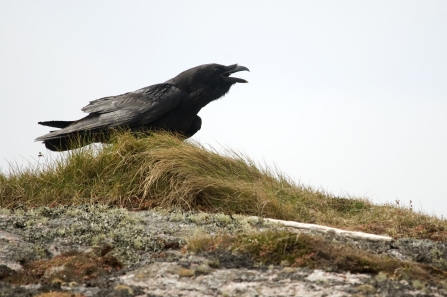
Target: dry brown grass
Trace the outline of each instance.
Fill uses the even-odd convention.
[[[14,285],[27,284],[31,284],[43,282],[50,283],[62,283],[66,285],[71,282],[81,283],[84,281],[97,278],[102,275],[115,271],[121,270],[123,266],[116,258],[107,254],[112,249],[106,245],[104,248],[82,253],[78,251],[71,251],[60,254],[51,259],[44,259],[33,261],[28,263],[24,263],[22,270],[0,280]]]
[[[171,208],[196,209],[214,212],[235,213],[321,224],[341,228],[388,235],[395,237],[429,238],[436,240],[447,240],[447,221],[435,217],[414,212],[410,209],[394,205],[374,205],[366,199],[339,197],[297,183],[281,173],[259,165],[242,154],[229,150],[223,155],[212,149],[206,149],[199,144],[191,141],[185,142],[170,134],[157,134],[150,137],[135,137],[128,133],[121,133],[113,137],[113,144],[96,151],[90,147],[84,148],[66,153],[54,160],[48,160],[38,168],[17,169],[13,167],[7,175],[0,174],[0,206],[6,208],[64,205],[71,204],[97,203],[121,206],[136,210],[145,209],[157,206]]]

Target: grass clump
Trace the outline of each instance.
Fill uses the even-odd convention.
[[[163,133],[146,137],[136,136],[129,133],[120,133],[112,137],[112,144],[96,150],[90,146],[60,154],[57,158],[44,161],[37,167],[21,169],[12,167],[8,174],[0,174],[0,207],[12,209],[42,206],[76,205],[97,203],[125,207],[134,211],[156,207],[191,209],[228,214],[243,214],[320,224],[346,229],[400,237],[428,238],[436,240],[447,240],[447,221],[414,212],[409,208],[393,205],[374,205],[366,199],[340,197],[296,183],[282,173],[257,164],[245,155],[228,149],[223,154],[192,141],[182,141],[174,135]]]

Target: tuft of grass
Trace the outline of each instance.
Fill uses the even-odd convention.
[[[11,167],[9,174],[0,174],[0,207],[9,209],[26,208],[41,206],[74,205],[97,203],[125,207],[134,211],[156,207],[192,209],[229,214],[243,214],[320,224],[341,228],[400,237],[427,238],[435,240],[447,240],[447,221],[439,218],[418,213],[399,205],[375,205],[363,198],[339,197],[295,182],[280,172],[258,164],[245,155],[229,149],[222,154],[212,148],[207,148],[194,141],[183,141],[174,135],[166,133],[154,134],[150,136],[127,133],[117,133],[111,137],[111,144],[98,149],[90,146],[60,154],[58,158],[46,160],[36,167],[26,168]]]
[[[396,258],[375,254],[346,245],[335,244],[321,237],[304,233],[294,233],[287,231],[277,231],[269,230],[264,232],[250,233],[241,233],[236,235],[226,234],[220,234],[216,236],[205,234],[201,236],[191,236],[185,249],[193,253],[210,252],[215,254],[224,253],[247,255],[256,263],[261,266],[276,265],[284,265],[294,267],[305,267],[313,269],[322,269],[330,271],[358,273],[385,274],[388,278],[400,280],[407,279],[437,282],[447,280],[447,272],[429,265],[418,263],[401,261]]]

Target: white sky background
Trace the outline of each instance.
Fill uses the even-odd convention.
[[[447,1],[139,1],[0,1],[0,165],[4,173],[8,171],[8,161],[23,164],[36,159],[39,151],[49,156],[43,144],[34,142],[35,138],[48,132],[51,128],[36,125],[38,121],[55,120],[75,120],[84,116],[80,109],[91,100],[127,92],[167,80],[184,70],[204,63],[239,64],[252,70],[235,75],[246,79],[251,83],[235,85],[227,96],[210,104],[199,113],[203,121],[202,128],[193,138],[205,144],[228,147],[242,151],[254,159],[276,165],[283,172],[298,182],[328,191],[336,195],[369,197],[374,203],[393,202],[398,199],[407,205],[411,199],[416,210],[447,216]]]

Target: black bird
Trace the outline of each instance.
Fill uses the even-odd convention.
[[[61,151],[73,149],[80,146],[95,142],[107,142],[107,135],[115,128],[126,128],[136,132],[155,131],[163,130],[176,133],[188,138],[195,134],[201,127],[201,118],[197,115],[200,110],[210,102],[219,98],[226,94],[234,83],[246,83],[246,80],[229,76],[238,71],[250,70],[247,68],[236,64],[228,66],[216,64],[206,64],[189,69],[163,83],[153,85],[131,92],[116,96],[106,97],[92,101],[81,110],[89,114],[85,117],[75,121],[54,121],[38,122],[38,124],[62,129],[37,137],[36,141],[43,141],[46,147],[53,151]],[[82,144],[75,145],[72,137],[80,137],[84,140]]]

